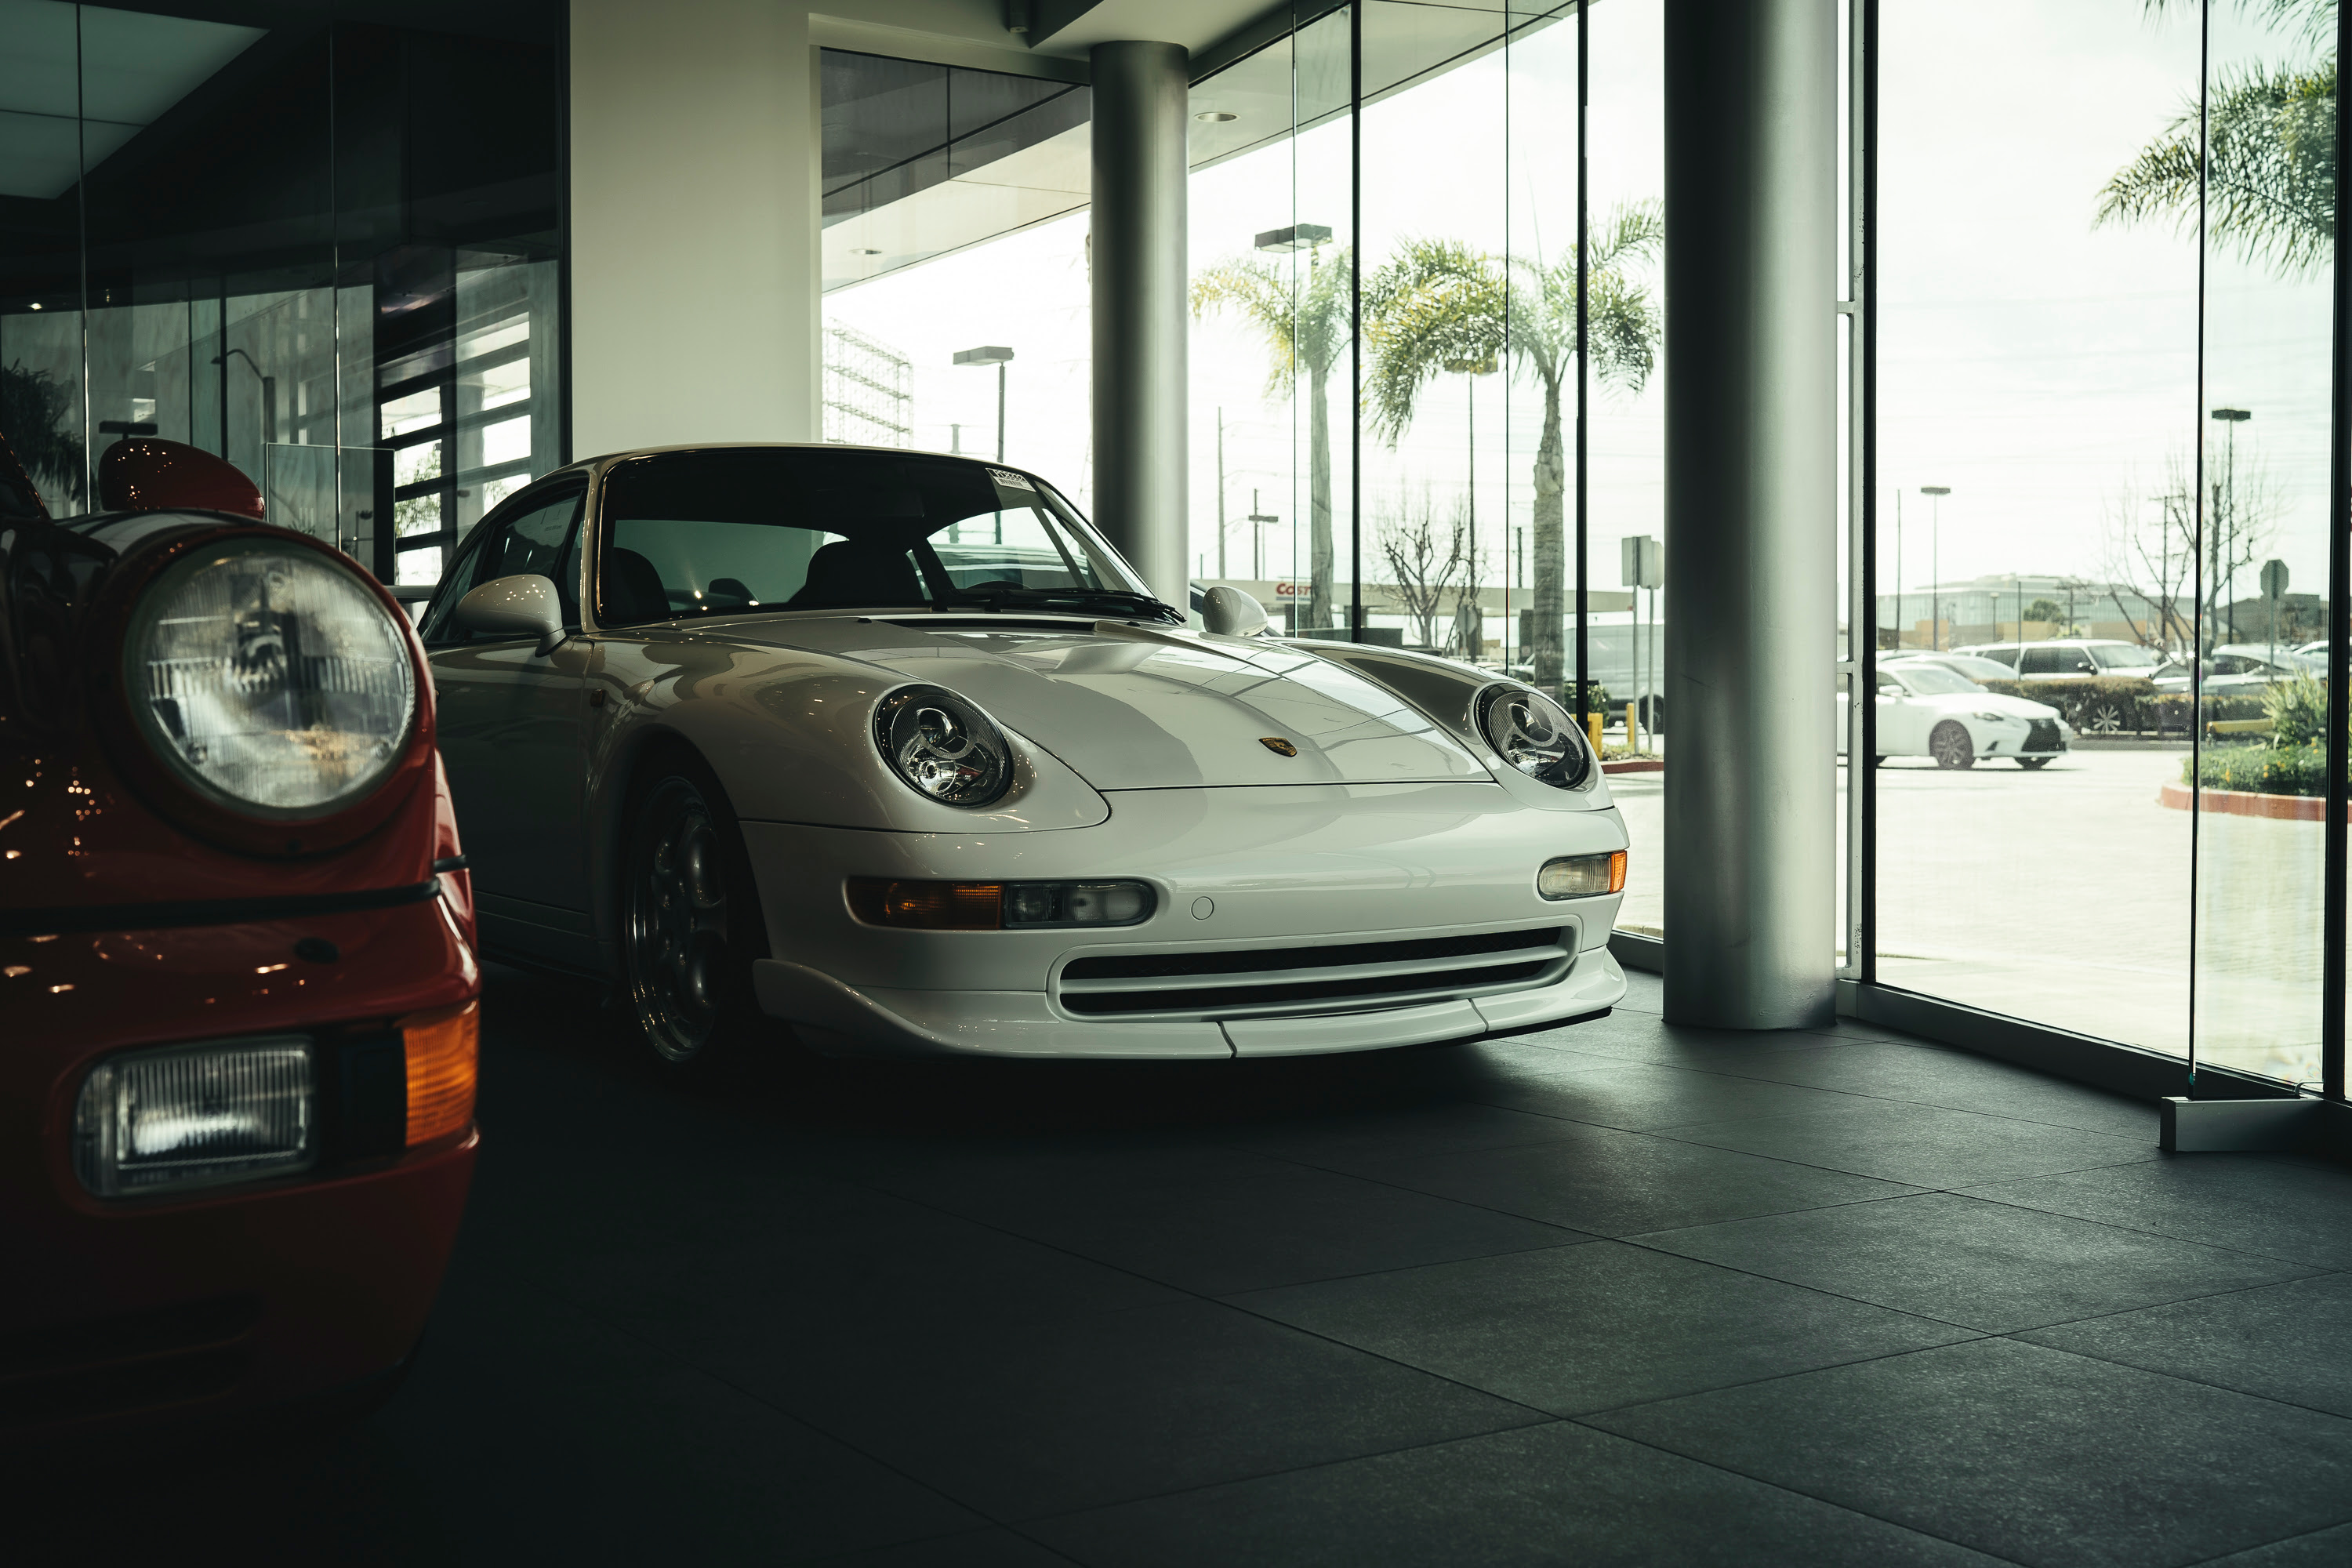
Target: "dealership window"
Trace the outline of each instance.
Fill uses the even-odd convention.
[[[503,494],[559,462],[562,405],[557,321],[562,14],[545,0],[488,0],[423,28],[254,14],[263,26],[191,5],[187,16],[26,0],[0,16],[0,423],[58,511],[95,505],[90,476],[109,444],[142,433],[190,443],[226,458],[257,484],[269,519],[336,543],[391,582],[431,584],[461,531]]]

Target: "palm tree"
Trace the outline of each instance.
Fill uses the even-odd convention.
[[[1565,571],[1563,394],[1577,364],[1577,268],[1574,256],[1548,265],[1539,258],[1494,257],[1451,240],[1410,240],[1365,285],[1366,342],[1373,359],[1367,392],[1373,429],[1393,447],[1415,412],[1422,388],[1444,371],[1485,363],[1503,353],[1540,383],[1544,397],[1543,425],[1533,469],[1534,679],[1544,689],[1559,690],[1564,676]],[[1645,202],[1619,205],[1587,239],[1587,357],[1598,382],[1638,393],[1654,371],[1663,330],[1662,313],[1633,270],[1658,257],[1664,238],[1662,205]]]
[[[2332,47],[2310,66],[2251,66],[2217,75],[2201,106],[2207,139],[2204,175],[2205,218],[2211,233],[2252,261],[2269,265],[2284,276],[2324,266],[2331,255],[2337,172],[2335,167],[2337,65]],[[2097,221],[2134,222],[2168,216],[2192,230],[2200,211],[2200,105],[2194,100],[2103,190]],[[2240,0],[2242,8],[2266,13],[2277,23],[2292,26],[2315,44],[2336,37],[2336,0]],[[2147,0],[2151,13],[2181,0]]]
[[[1331,462],[1328,376],[1351,342],[1350,249],[1337,250],[1330,267],[1320,266],[1318,245],[1310,251],[1306,273],[1251,258],[1233,259],[1212,268],[1193,281],[1192,304],[1195,315],[1227,307],[1236,310],[1264,336],[1272,356],[1266,394],[1273,399],[1290,396],[1302,366],[1308,384],[1309,444],[1310,594],[1299,624],[1311,628],[1335,626]]]

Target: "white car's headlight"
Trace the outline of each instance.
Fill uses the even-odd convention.
[[[1976,711],[1969,716],[1979,721],[1993,723],[2000,723],[2012,721],[2012,716],[1992,711]]]
[[[1561,788],[1578,788],[1589,781],[1592,773],[1591,752],[1574,719],[1557,702],[1530,688],[1498,682],[1478,693],[1475,717],[1481,732],[1508,765],[1528,775]]]
[[[314,1047],[306,1037],[279,1037],[123,1054],[98,1064],[85,1080],[76,1106],[73,1139],[75,1170],[85,1187],[97,1196],[121,1196],[247,1180],[303,1170],[314,1160]]]
[[[352,570],[321,552],[267,537],[239,537],[189,551],[146,586],[130,620],[123,649],[125,687],[142,737],[177,778],[195,793],[242,816],[278,820],[323,817],[372,794],[401,763],[417,716],[418,694],[404,627]]]
[[[920,685],[899,688],[885,695],[877,708],[874,733],[878,749],[894,772],[919,795],[945,805],[975,808],[992,805],[1005,794],[1013,778],[1011,749],[1001,731],[977,706],[940,687]]]

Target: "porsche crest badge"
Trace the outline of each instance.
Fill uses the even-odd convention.
[[[1260,743],[1272,752],[1286,757],[1295,757],[1297,753],[1297,749],[1294,743],[1284,738],[1268,736],[1260,738]]]

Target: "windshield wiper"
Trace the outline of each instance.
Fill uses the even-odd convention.
[[[994,611],[1012,605],[1046,607],[1062,604],[1089,611],[1106,609],[1123,616],[1151,619],[1181,626],[1185,618],[1181,610],[1151,595],[1118,590],[1074,588],[1051,589],[1021,587],[1009,584],[989,584],[956,591],[939,599],[939,605],[979,603]]]

